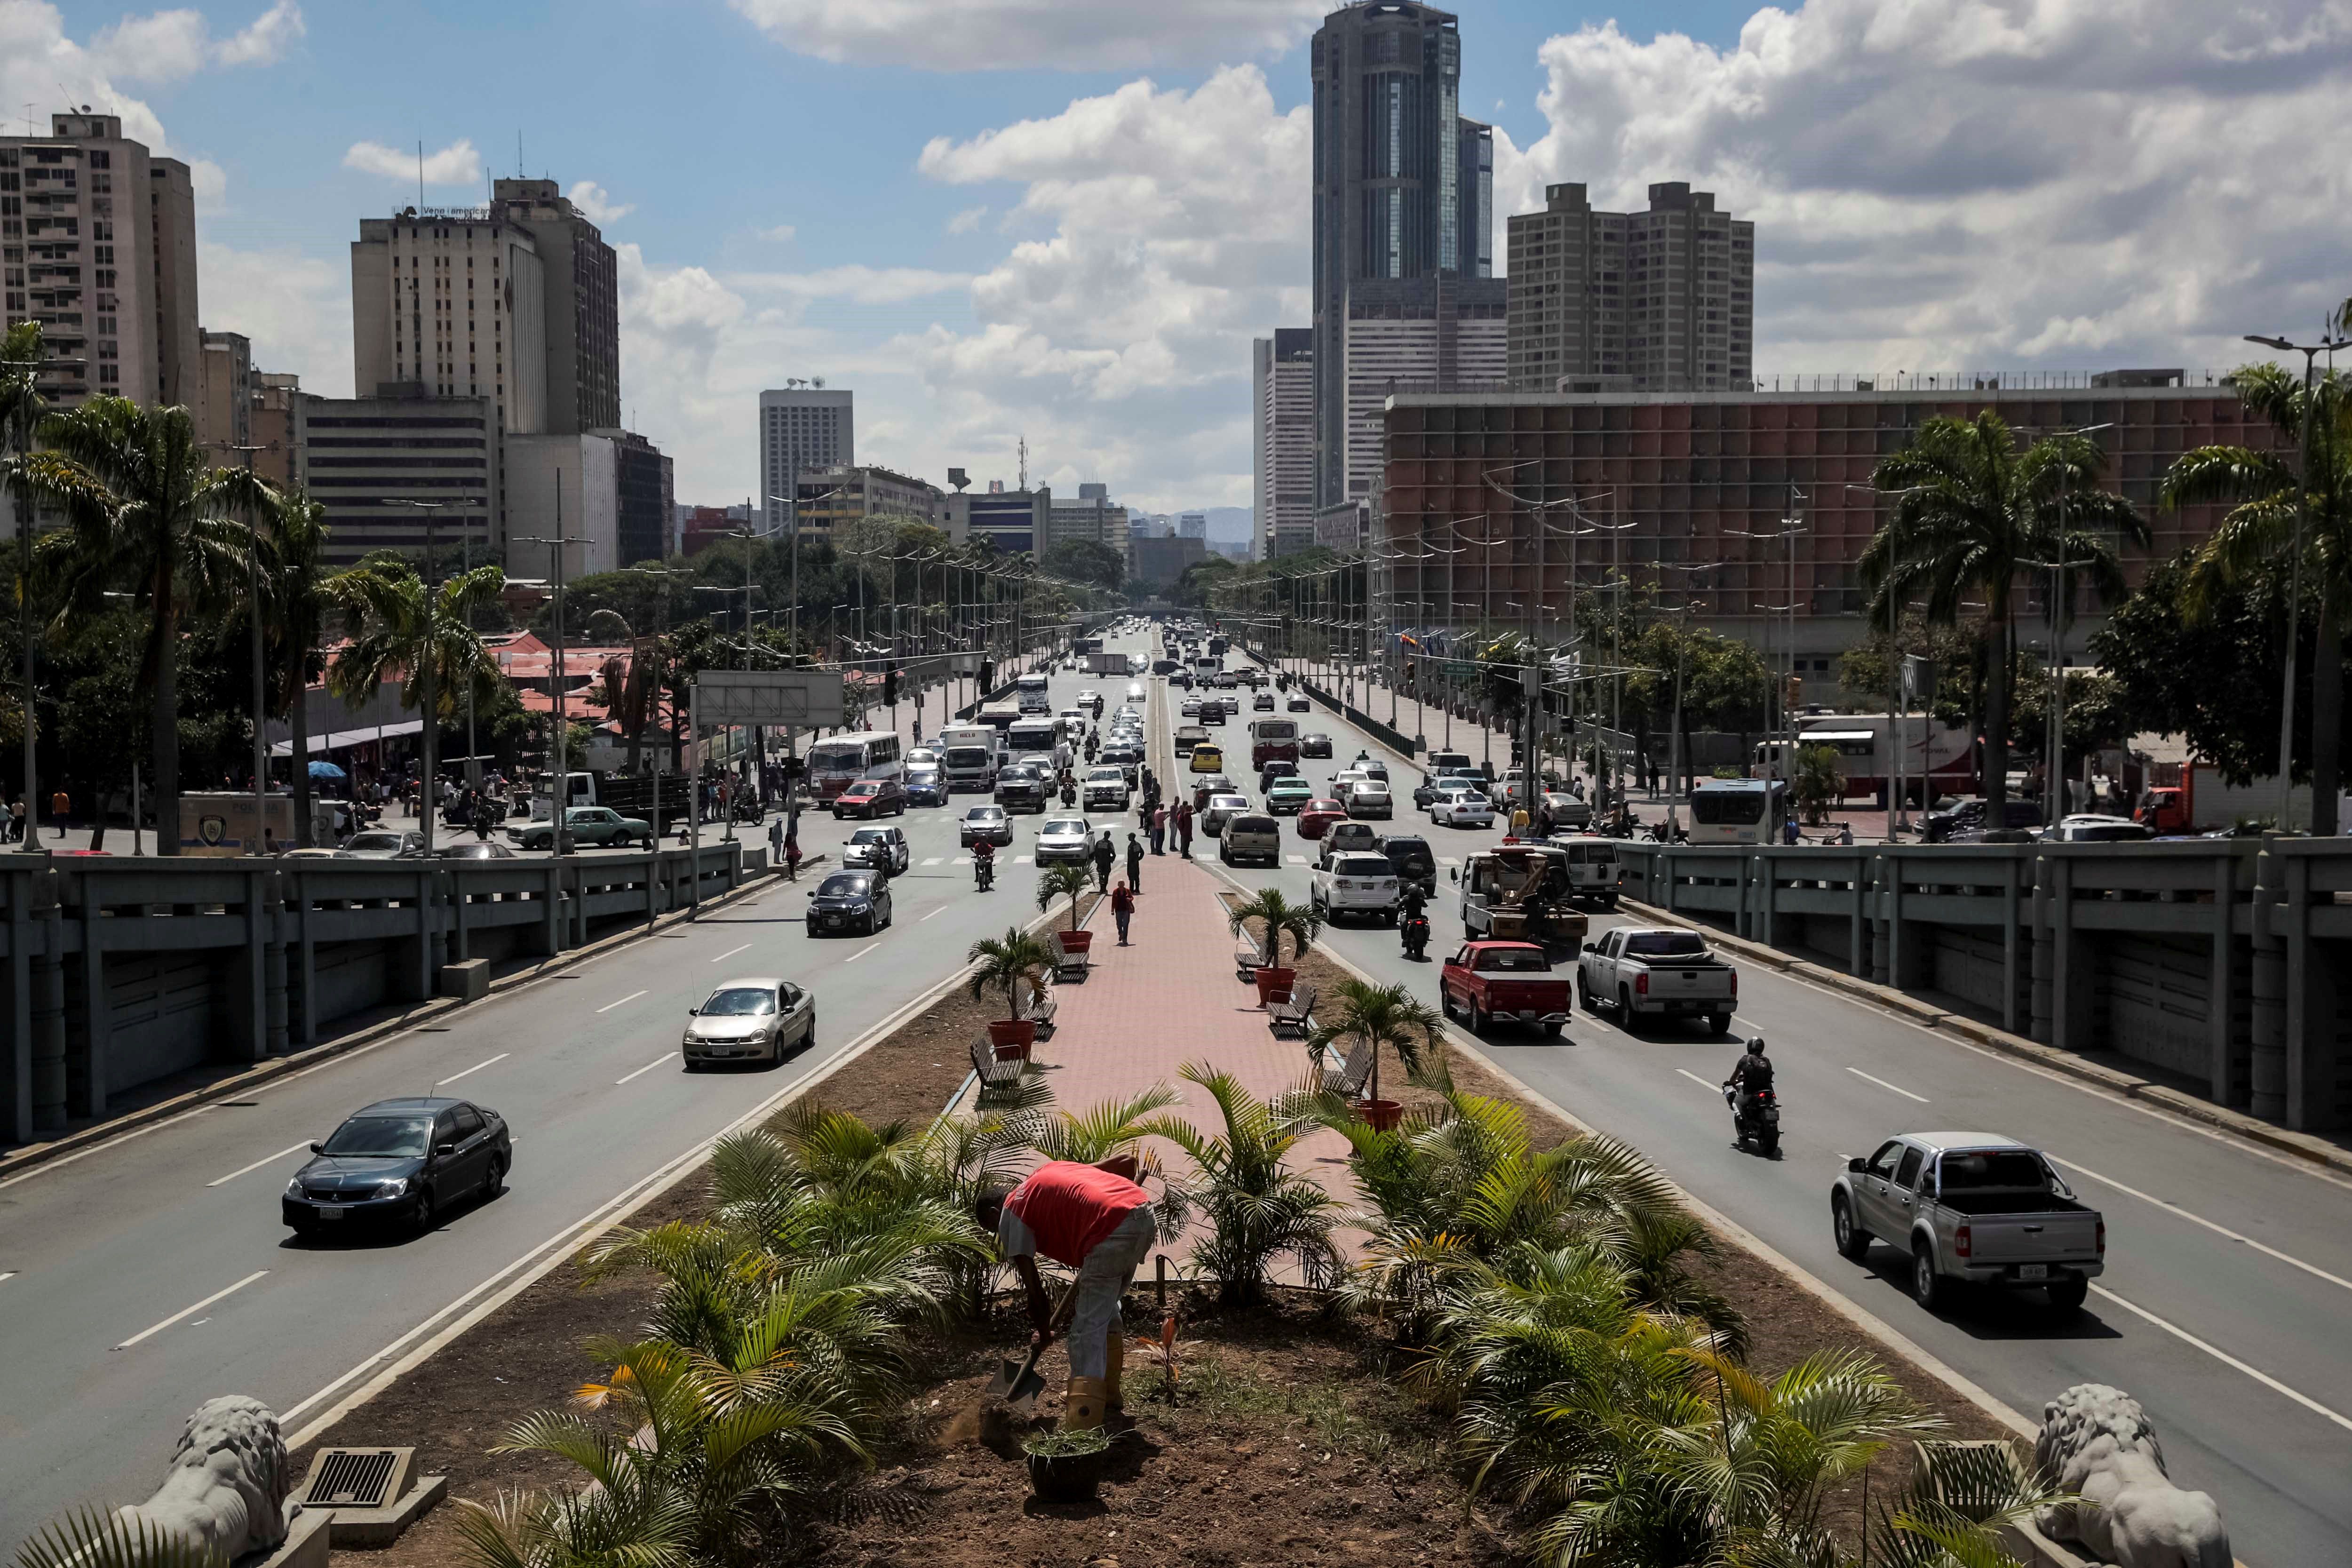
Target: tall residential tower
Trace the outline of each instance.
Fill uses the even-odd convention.
[[[760,395],[759,419],[761,491],[758,503],[766,531],[775,532],[788,526],[796,473],[809,468],[855,466],[853,392],[819,388],[765,390]]]

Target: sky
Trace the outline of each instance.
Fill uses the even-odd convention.
[[[348,247],[359,220],[417,200],[420,142],[428,205],[467,205],[516,169],[559,181],[620,253],[624,416],[674,457],[681,501],[741,500],[757,487],[756,394],[796,376],[856,391],[857,456],[941,481],[950,465],[1012,483],[1024,437],[1033,482],[1107,481],[1115,499],[1151,511],[1248,504],[1250,340],[1309,319],[1307,47],[1322,0],[236,0],[179,10],[0,0],[0,119],[82,103],[124,114],[131,132],[196,169],[203,323],[251,336],[257,362],[328,396],[352,394]],[[1539,206],[1547,182],[1584,181],[1599,205],[1638,207],[1651,181],[1686,179],[1758,226],[1758,374],[2158,366],[2225,370],[2248,357],[2242,332],[2311,334],[2352,289],[2352,172],[2340,129],[2352,78],[2352,0],[1814,0],[1784,9],[1696,1],[1478,0],[1462,5],[1463,111],[1497,125],[1496,218]]]

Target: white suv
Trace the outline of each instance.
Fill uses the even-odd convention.
[[[1089,810],[1103,805],[1124,813],[1131,804],[1131,794],[1124,768],[1117,765],[1096,766],[1087,773],[1082,789],[1082,805]]]
[[[1401,886],[1393,865],[1385,855],[1351,853],[1339,856],[1312,873],[1310,902],[1317,910],[1334,922],[1344,916],[1364,916],[1388,923],[1396,920]]]

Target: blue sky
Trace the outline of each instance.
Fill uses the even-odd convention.
[[[740,498],[754,484],[752,415],[758,387],[812,373],[859,391],[859,454],[939,479],[950,463],[1011,479],[1014,440],[1027,436],[1033,471],[1061,486],[1093,478],[1151,510],[1246,502],[1248,339],[1305,320],[1304,57],[1314,0],[775,0],[352,5],[261,0],[162,11],[0,0],[0,115],[102,100],[199,167],[205,324],[249,332],[263,362],[332,395],[350,391],[347,246],[359,218],[414,199],[417,140],[449,176],[427,199],[458,205],[516,165],[591,191],[624,262],[624,407],[677,459],[681,500]],[[1817,0],[1780,12],[1712,0],[1624,8],[1498,2],[1464,5],[1464,110],[1499,125],[1498,208],[1524,211],[1548,179],[1580,179],[1622,203],[1652,179],[1691,178],[1759,223],[1759,371],[2234,363],[2237,331],[2305,328],[2349,292],[2340,158],[2303,155],[2336,137],[2352,42],[2336,0],[2251,0],[2224,13],[2187,0]]]

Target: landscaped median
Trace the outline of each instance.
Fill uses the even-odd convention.
[[[1587,1536],[1607,1562],[1688,1562],[1769,1546],[1841,1564],[1860,1553],[1866,1486],[1882,1563],[1924,1544],[1893,1524],[1913,1478],[1916,1437],[2003,1437],[2000,1425],[1920,1370],[1857,1350],[1854,1328],[1767,1263],[1710,1235],[1632,1149],[1566,1129],[1476,1063],[1383,1012],[1363,983],[1310,947],[1295,966],[1329,999],[1317,1010],[1327,1029],[1370,1029],[1402,1124],[1376,1132],[1337,1097],[1255,1094],[1206,1062],[1097,1104],[1055,1104],[1051,1082],[1101,1079],[1055,1065],[1125,1042],[1079,1037],[1067,1000],[1051,1055],[970,1111],[947,1117],[1002,994],[947,993],[757,1129],[725,1142],[700,1178],[677,1186],[344,1418],[320,1441],[419,1445],[419,1468],[447,1475],[456,1499],[378,1556],[381,1563],[550,1568],[631,1551],[646,1565],[706,1562],[1203,1564],[1494,1561]],[[1145,1184],[1192,1249],[1191,1278],[1160,1288],[1148,1269],[1127,1296],[1126,1410],[1132,1422],[1100,1456],[1044,1454],[1037,1469],[1100,1469],[1093,1500],[1041,1501],[1021,1444],[1041,1428],[982,1403],[983,1381],[1026,1334],[969,1202],[1046,1157],[1090,1161],[1141,1146],[1160,1152],[1169,1180]],[[1202,1016],[1249,1005],[1229,963],[1196,977]],[[1340,1132],[1339,1163],[1308,1182],[1302,1138]],[[1273,1284],[1337,1266],[1336,1289]],[[1185,1030],[1178,1016],[1129,1020],[1136,1033]],[[1162,879],[1146,900],[1208,896]],[[1172,962],[1139,945],[1119,963]]]

